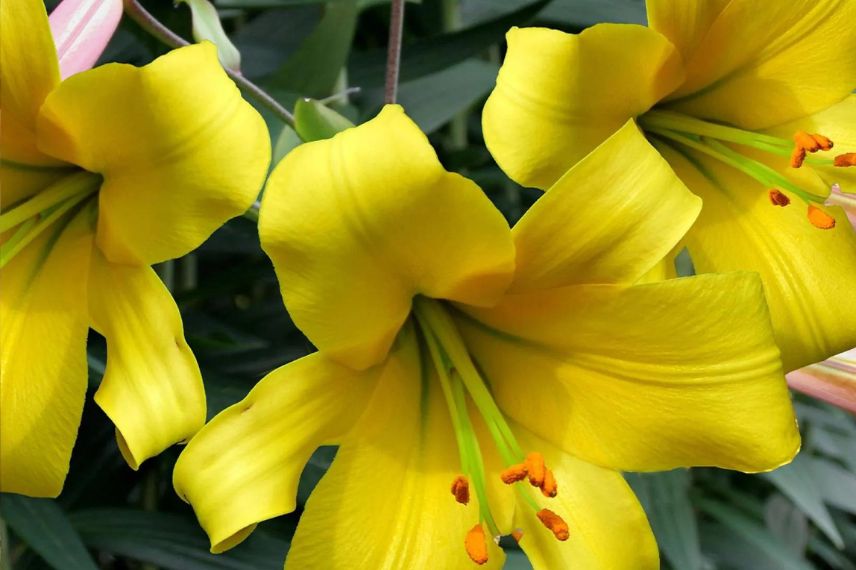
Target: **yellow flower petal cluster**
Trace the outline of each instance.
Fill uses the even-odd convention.
[[[508,33],[508,53],[483,114],[486,145],[506,173],[521,184],[547,190],[572,166],[630,120],[635,118],[662,155],[691,190],[704,200],[704,208],[685,241],[698,273],[746,270],[760,273],[786,370],[792,370],[853,347],[856,339],[856,234],[840,208],[823,206],[831,184],[837,182],[845,193],[856,191],[856,148],[856,3],[848,0],[799,0],[769,3],[763,0],[698,1],[647,0],[649,26],[599,24],[576,35],[543,28],[513,29]],[[794,199],[807,201],[809,205],[790,204]]]
[[[193,507],[216,553],[238,545],[263,521],[294,510],[299,475],[316,447],[340,445],[332,466],[306,503],[285,568],[434,568],[501,567],[505,556],[491,537],[512,534],[537,568],[637,569],[658,567],[657,549],[643,511],[618,471],[709,465],[748,471],[769,470],[789,461],[799,449],[798,433],[758,276],[743,272],[641,283],[695,220],[701,205],[630,120],[561,177],[512,229],[474,182],[443,169],[426,137],[398,106],[387,106],[375,119],[332,138],[299,146],[277,166],[266,187],[260,217],[261,244],[274,263],[288,313],[320,351],[271,372],[240,402],[220,413],[191,440],[175,466],[174,487]]]
[[[55,497],[63,487],[87,389],[86,337],[90,326],[106,338],[108,350],[106,373],[94,399],[116,425],[119,447],[131,467],[194,434],[205,422],[205,397],[197,363],[185,341],[179,312],[170,294],[149,266],[192,251],[226,220],[247,210],[265,178],[270,152],[265,122],[244,100],[218,64],[214,45],[202,44],[176,50],[141,68],[112,63],[60,80],[57,55],[42,1],[18,0],[0,3],[0,94],[3,124],[0,133],[0,264],[3,270],[0,303],[0,491]]]

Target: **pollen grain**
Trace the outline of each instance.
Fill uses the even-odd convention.
[[[834,228],[836,224],[836,220],[822,209],[810,204],[807,213],[810,223],[816,227],[822,229],[830,229]]]
[[[537,512],[537,516],[542,523],[550,530],[559,541],[566,541],[570,535],[568,524],[558,515],[549,509],[542,509]]]
[[[471,560],[477,564],[482,565],[486,563],[488,559],[487,545],[484,531],[480,523],[471,528],[468,532],[465,539],[465,546],[467,553]]]
[[[462,475],[458,475],[453,482],[451,486],[451,492],[455,497],[456,501],[465,505],[469,503],[469,486],[467,478]]]
[[[777,189],[770,189],[768,192],[769,199],[773,205],[782,207],[786,206],[790,204],[790,199],[784,193]]]

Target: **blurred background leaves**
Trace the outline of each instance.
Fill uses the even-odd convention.
[[[626,475],[645,508],[661,548],[664,568],[695,570],[856,569],[856,422],[852,415],[800,396],[796,403],[804,440],[802,453],[793,464],[769,474],[749,475],[710,469]],[[207,539],[189,509],[172,491],[171,471],[179,449],[172,449],[132,472],[118,454],[111,423],[89,398],[64,493],[56,501],[3,495],[0,501],[2,551],[0,570],[39,569],[77,570],[108,569],[241,570],[281,568],[301,510],[263,524],[244,544],[222,555],[209,554]],[[509,182],[492,161],[480,135],[480,107],[493,85],[503,52],[504,32],[513,25],[543,25],[575,32],[599,22],[645,23],[643,0],[425,0],[407,3],[399,101],[430,136],[445,166],[474,178],[513,223],[538,195]],[[223,27],[242,55],[242,73],[292,110],[300,97],[326,100],[331,108],[356,123],[372,116],[381,107],[389,8],[387,0],[216,0]],[[312,351],[311,345],[293,325],[283,307],[272,267],[261,251],[253,221],[237,218],[220,230],[198,251],[160,269],[182,309],[187,337],[201,363],[211,416],[238,400],[269,370]],[[126,18],[103,60],[145,64],[167,49]],[[185,38],[192,38],[190,9],[160,0],[143,2],[163,23]],[[321,448],[307,465],[297,495],[301,506],[333,460],[335,448]],[[279,158],[301,141],[295,131],[262,109]],[[298,104],[303,139],[326,137],[317,117],[326,111],[315,102]],[[97,387],[104,369],[104,342],[93,331],[90,338],[90,393]],[[510,548],[506,568],[518,570],[530,567],[522,552]]]

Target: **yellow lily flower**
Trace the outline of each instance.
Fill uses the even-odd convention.
[[[242,98],[219,65],[213,44],[197,45],[174,51],[141,68],[116,63],[77,73],[61,81],[55,47],[42,0],[17,0],[0,3],[0,88],[2,92],[0,255],[3,287],[0,314],[0,491],[54,497],[62,488],[81,415],[87,384],[86,337],[90,326],[107,338],[108,354],[106,373],[94,399],[116,425],[120,450],[132,468],[171,445],[192,436],[205,422],[205,398],[197,362],[185,341],[178,307],[149,265],[183,255],[196,247],[226,220],[246,210],[263,182],[269,159],[269,140],[263,120]]]
[[[512,229],[475,183],[443,169],[427,139],[398,106],[386,106],[377,118],[328,139],[303,145],[289,153],[269,178],[259,218],[262,246],[274,262],[287,310],[320,351],[284,366],[264,377],[244,400],[220,413],[190,441],[175,466],[176,492],[191,504],[217,553],[243,541],[260,522],[294,510],[299,473],[319,445],[339,444],[335,461],[307,502],[285,568],[431,568],[502,567],[503,553],[491,537],[512,533],[537,568],[658,568],[658,551],[642,509],[617,470],[656,470],[693,465],[713,465],[747,471],[770,470],[789,461],[799,449],[799,437],[758,277],[745,272],[632,285],[673,247],[701,207],[631,121],[563,177]]]
[[[785,368],[790,371],[855,346],[856,337],[856,236],[840,208],[823,206],[831,183],[838,182],[844,192],[856,192],[856,168],[842,168],[856,163],[856,52],[856,2],[845,0],[799,0],[772,3],[761,0],[699,1],[647,0],[649,26],[604,24],[573,35],[544,28],[513,29],[507,34],[508,53],[483,114],[485,142],[503,170],[522,185],[547,189],[568,169],[633,117],[688,187],[704,200],[704,209],[685,242],[698,272],[750,270],[761,274]]]

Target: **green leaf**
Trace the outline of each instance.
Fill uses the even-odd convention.
[[[340,0],[326,3],[324,14],[319,24],[293,55],[277,71],[272,74],[266,83],[275,89],[295,93],[309,97],[322,98],[331,94],[346,63],[356,26],[358,8],[356,0]]]
[[[0,512],[8,525],[23,542],[27,544],[52,567],[58,570],[98,570],[97,566],[64,512],[53,499],[39,499],[10,494],[1,494],[0,499]]]
[[[224,67],[233,71],[240,72],[241,68],[241,56],[238,50],[225,33],[216,8],[207,0],[176,0],[177,3],[185,3],[191,8],[193,37],[198,42],[207,40],[213,43],[217,48],[219,60]]]
[[[541,18],[550,21],[569,25],[573,28],[579,29],[603,22],[634,24],[645,24],[647,20],[644,0],[556,0],[541,14]]]
[[[443,34],[405,44],[402,48],[400,81],[404,82],[438,72],[481,53],[492,45],[501,42],[510,27],[526,23],[551,1],[549,0],[529,1],[522,7],[493,20],[455,32]],[[386,49],[375,49],[353,54],[348,65],[350,84],[365,87],[382,86],[385,78]]]
[[[856,515],[856,475],[829,460],[809,456],[809,461],[816,484],[825,502],[850,513]]]
[[[330,138],[342,131],[355,126],[350,120],[316,100],[303,98],[297,101],[294,108],[295,126],[297,133],[303,141],[308,142]]]
[[[764,516],[767,528],[780,539],[793,552],[798,555],[803,555],[809,540],[809,526],[807,517],[792,501],[780,493],[774,493],[766,503]]]
[[[494,64],[476,59],[472,59],[435,74],[401,84],[398,93],[398,101],[405,109],[408,115],[427,133],[433,132],[453,118],[457,114],[471,106],[489,93],[494,86],[498,67]],[[362,104],[371,117],[383,101],[383,92],[379,88],[362,93]]]
[[[168,570],[281,570],[288,546],[287,542],[256,532],[244,543],[224,554],[214,555],[209,552],[209,543],[204,533],[195,522],[176,514],[138,511],[126,509],[93,509],[74,513],[70,520],[88,546],[114,554],[153,564]]]
[[[689,470],[680,469],[662,473],[642,474],[625,474],[644,507],[659,545],[668,561],[677,569],[696,570],[702,568],[702,556],[695,514],[688,496],[691,480]]]
[[[824,503],[814,475],[809,457],[804,454],[797,456],[791,464],[761,475],[770,481],[799,507],[837,547],[844,548],[844,542]]]
[[[282,159],[286,155],[303,142],[295,130],[290,125],[284,125],[277,138],[273,149],[271,167],[275,167]]]
[[[755,570],[814,570],[807,562],[787,549],[785,545],[756,521],[731,506],[708,499],[698,499],[695,504],[703,511],[720,523],[720,525],[702,525],[700,534],[704,551],[718,562],[725,562],[737,568],[751,568]]]

